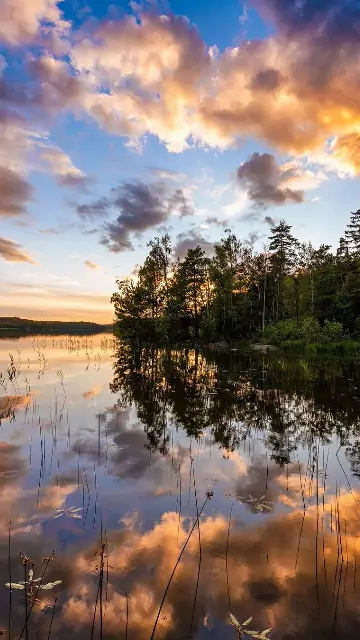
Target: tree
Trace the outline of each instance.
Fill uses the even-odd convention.
[[[314,316],[322,323],[327,319],[337,319],[337,307],[338,275],[336,269],[336,258],[330,251],[331,246],[323,244],[317,249],[312,252],[311,264],[314,290]]]
[[[271,234],[269,237],[269,250],[273,252],[271,260],[272,264],[272,269],[277,281],[276,310],[275,317],[276,321],[283,317],[284,311],[283,286],[283,280],[284,276],[288,275],[295,269],[296,263],[296,250],[299,245],[298,241],[292,236],[291,231],[292,227],[286,224],[285,220],[281,220],[278,226],[271,228]]]
[[[133,281],[123,280],[117,280],[118,291],[113,294],[111,298],[111,302],[114,306],[116,322],[116,332],[120,335],[127,338],[131,341],[140,344],[141,336],[143,329],[143,314],[144,304],[142,292],[139,286],[135,285]]]
[[[189,249],[183,261],[178,263],[174,279],[174,287],[173,291],[177,297],[178,308],[182,310],[182,314],[191,319],[194,330],[195,337],[199,337],[199,333],[200,321],[206,307],[206,296],[207,292],[206,287],[208,276],[209,259],[206,256],[205,252],[198,246],[193,249]]]
[[[171,267],[171,258],[172,248],[169,234],[167,233],[160,238],[158,237],[148,243],[148,245],[151,249],[149,255],[151,259],[156,267],[156,270],[159,277],[159,283],[163,290],[163,300],[165,304],[167,304],[168,298],[169,274]]]
[[[213,303],[217,330],[221,334],[237,335],[244,316],[244,305],[247,301],[247,296],[250,277],[252,249],[244,246],[228,228],[225,237],[221,239],[220,243],[215,245],[215,254],[210,263],[210,274],[213,290]]]
[[[345,238],[349,246],[352,251],[358,254],[360,253],[360,209],[355,212],[351,213],[350,221],[345,232]]]

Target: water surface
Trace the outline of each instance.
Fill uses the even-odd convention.
[[[136,354],[107,334],[90,337],[32,337],[0,341],[0,494],[0,625],[7,637],[51,638],[118,638],[141,639],[237,638],[228,616],[231,611],[240,622],[253,617],[247,628],[259,632],[271,627],[270,638],[355,638],[359,635],[360,429],[360,370],[354,362],[328,362],[236,352],[222,356],[182,350],[168,352],[155,349]],[[162,605],[163,595],[180,554],[193,528]],[[35,582],[29,583],[30,569]]]

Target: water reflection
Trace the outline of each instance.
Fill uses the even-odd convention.
[[[153,446],[166,449],[168,438],[167,429],[169,422],[185,430],[187,437],[198,438],[209,428],[213,441],[228,450],[233,450],[251,435],[266,434],[266,442],[273,460],[282,465],[287,464],[299,445],[306,446],[315,438],[320,438],[323,445],[330,444],[333,436],[337,434],[342,445],[349,444],[349,455],[355,473],[359,464],[356,458],[357,447],[352,438],[360,435],[360,368],[353,362],[325,362],[277,358],[254,357],[251,353],[237,353],[231,356],[204,355],[193,351],[170,351],[150,350],[135,354],[122,345],[117,354],[114,379],[110,389],[118,395],[118,404],[124,406],[134,403],[139,417]]]
[[[269,638],[353,638],[358,630],[360,499],[359,398],[359,368],[352,362],[320,362],[261,356],[237,352],[222,356],[182,350],[165,351],[150,349],[137,354],[107,336],[26,340],[0,345],[0,368],[2,372],[0,466],[0,583],[25,583],[24,568],[17,554],[25,552],[34,563],[34,577],[39,578],[47,566],[44,584],[56,584],[47,590],[32,588],[0,588],[0,625],[10,637],[46,638],[79,637],[149,639],[169,577],[209,490],[214,492],[190,538],[167,593],[155,632],[154,638],[237,638],[228,616],[231,610],[241,622],[252,615],[251,629],[273,628]],[[9,378],[9,352],[14,353],[15,373]],[[55,551],[54,560],[41,562]]]

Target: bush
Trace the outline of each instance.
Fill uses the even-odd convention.
[[[334,342],[338,341],[342,339],[344,335],[343,328],[342,324],[340,322],[325,320],[324,326],[322,330],[322,337],[325,342],[329,341],[330,342]]]
[[[283,320],[273,325],[266,327],[264,332],[263,339],[268,342],[282,343],[286,341],[300,341],[311,342],[320,339],[321,333],[320,325],[316,319],[309,317],[305,317],[297,323],[296,320],[292,319]]]
[[[281,344],[286,348],[291,348],[290,344],[301,349],[301,345],[334,343],[338,343],[344,339],[344,333],[342,324],[338,322],[326,320],[322,328],[318,321],[311,317],[304,317],[298,323],[293,319],[283,320],[273,325],[266,327],[264,333],[261,337],[263,341],[277,344]]]

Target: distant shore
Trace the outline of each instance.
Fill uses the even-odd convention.
[[[112,332],[113,328],[113,324],[101,324],[83,321],[43,321],[24,319],[16,317],[0,317],[0,338],[22,337],[29,335],[59,335],[63,334],[82,335],[87,335],[105,332]]]

